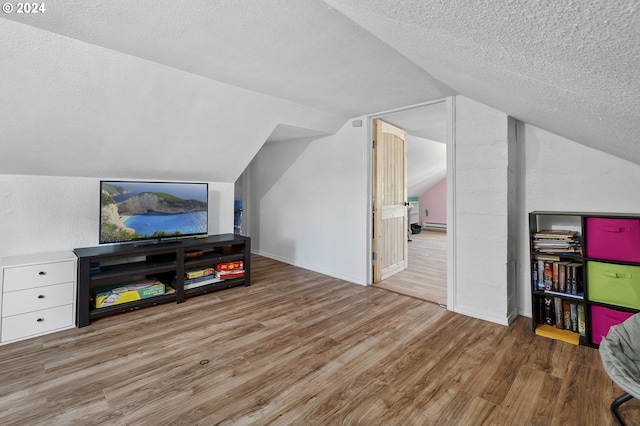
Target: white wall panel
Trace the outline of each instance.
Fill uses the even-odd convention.
[[[8,175],[0,175],[0,257],[43,252],[69,250],[79,247],[98,245],[100,196],[99,179],[90,178]],[[209,234],[233,233],[233,183],[209,183]]]
[[[367,131],[365,126],[354,128],[349,120],[335,135],[313,139],[297,140],[265,144],[247,170],[249,194],[247,209],[248,236],[252,237],[252,248],[254,252],[298,266],[359,284],[366,284],[367,270],[367,242],[370,237],[368,230],[367,216],[371,211],[368,201],[367,189],[368,157]]]
[[[520,207],[519,234],[523,237],[519,245],[519,266],[518,301],[519,311],[522,315],[531,316],[530,280],[529,276],[530,266],[528,250],[528,213],[533,210],[635,213],[640,212],[640,198],[637,193],[640,186],[640,166],[625,160],[588,147],[540,129],[532,125],[519,123],[518,142],[523,147],[520,157],[520,165],[524,172],[520,177]]]

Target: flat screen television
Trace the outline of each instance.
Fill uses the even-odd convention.
[[[100,181],[100,244],[141,241],[158,242],[162,239],[173,239],[182,237],[208,235],[208,183],[149,182],[141,181]]]

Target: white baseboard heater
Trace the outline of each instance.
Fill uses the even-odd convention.
[[[445,223],[424,222],[423,221],[422,226],[423,228],[430,229],[439,229],[446,230],[446,223]]]

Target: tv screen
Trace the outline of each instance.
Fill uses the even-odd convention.
[[[100,181],[100,244],[141,240],[156,240],[188,236],[207,235],[208,231],[208,183],[181,183],[130,181]]]

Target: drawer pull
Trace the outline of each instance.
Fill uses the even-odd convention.
[[[625,273],[621,273],[611,272],[606,271],[602,274],[608,277],[615,278],[628,278],[628,279],[632,278],[632,274]]]
[[[38,299],[44,299],[45,297],[45,295],[38,295]]]
[[[41,277],[42,276],[46,275],[46,272],[45,271],[41,271],[38,273]]]
[[[38,317],[37,322],[43,322],[44,320],[44,318],[39,318]]]

